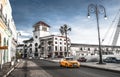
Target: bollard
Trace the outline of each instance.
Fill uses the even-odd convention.
[[[14,61],[11,61],[11,66],[15,65],[14,64]]]

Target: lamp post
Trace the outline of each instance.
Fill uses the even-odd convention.
[[[64,25],[59,28],[61,29],[59,29],[61,34],[64,35],[65,35],[66,41],[66,46],[67,56],[69,56],[68,47],[68,42],[67,35],[68,31],[72,31],[70,30],[72,29],[65,24]]]
[[[90,4],[88,7],[88,18],[90,18],[90,13],[95,13],[96,15],[97,26],[98,34],[99,48],[99,64],[103,64],[102,58],[101,45],[100,33],[99,22],[99,16],[97,16],[101,13],[104,13],[105,20],[106,18],[107,20],[106,16],[107,18],[106,13],[106,11],[104,7],[101,5],[94,4]]]
[[[18,48],[17,50],[18,46],[18,37],[22,35],[21,34],[20,32],[17,32],[17,40],[16,44],[17,42],[16,49],[16,60],[17,62],[18,52]]]

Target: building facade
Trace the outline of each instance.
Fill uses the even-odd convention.
[[[99,55],[99,46],[98,45],[86,44],[80,44],[72,43],[71,46],[71,51],[74,51],[75,52],[75,56],[79,57],[84,56],[92,56]],[[120,55],[120,46],[115,46],[105,45],[101,45],[102,55]]]
[[[9,0],[0,0],[0,63],[1,65],[7,62],[10,62],[11,60],[12,51],[15,49],[16,45],[15,40],[14,40],[16,36],[15,32],[16,34],[16,29],[12,16],[12,11]]]
[[[34,28],[33,35],[33,41],[34,39],[32,46],[32,51],[34,55],[34,57],[36,57],[40,56],[39,53],[40,55],[39,49],[40,48],[38,48],[40,44],[40,40],[38,40],[42,37],[44,37],[50,35],[50,26],[42,21],[40,21],[36,23],[33,27]]]
[[[40,40],[40,46],[39,46],[41,54],[40,56],[43,57],[53,57],[51,58],[59,57],[63,57],[67,56],[67,48],[66,41],[66,37],[64,36],[50,35],[51,36],[41,37]],[[70,39],[68,38],[67,37],[68,41],[68,50],[70,50]]]
[[[66,39],[65,36],[51,35],[50,32],[50,26],[42,21],[40,21],[34,25],[33,28],[34,28],[33,33],[33,37],[28,40],[24,40],[24,57],[29,57],[31,56],[35,58],[42,57],[53,57],[66,56],[67,54],[66,49],[67,51],[66,47],[67,49],[66,45],[67,47],[66,43]],[[70,40],[68,37],[68,43],[69,45],[68,44],[69,47],[67,48],[71,49],[69,48],[70,46]]]

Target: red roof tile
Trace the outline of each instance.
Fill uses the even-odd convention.
[[[50,27],[49,25],[42,21],[40,21],[36,23],[33,27],[36,27],[41,25],[45,26]]]

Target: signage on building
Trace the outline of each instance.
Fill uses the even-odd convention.
[[[0,50],[3,49],[8,49],[8,46],[0,46]]]

